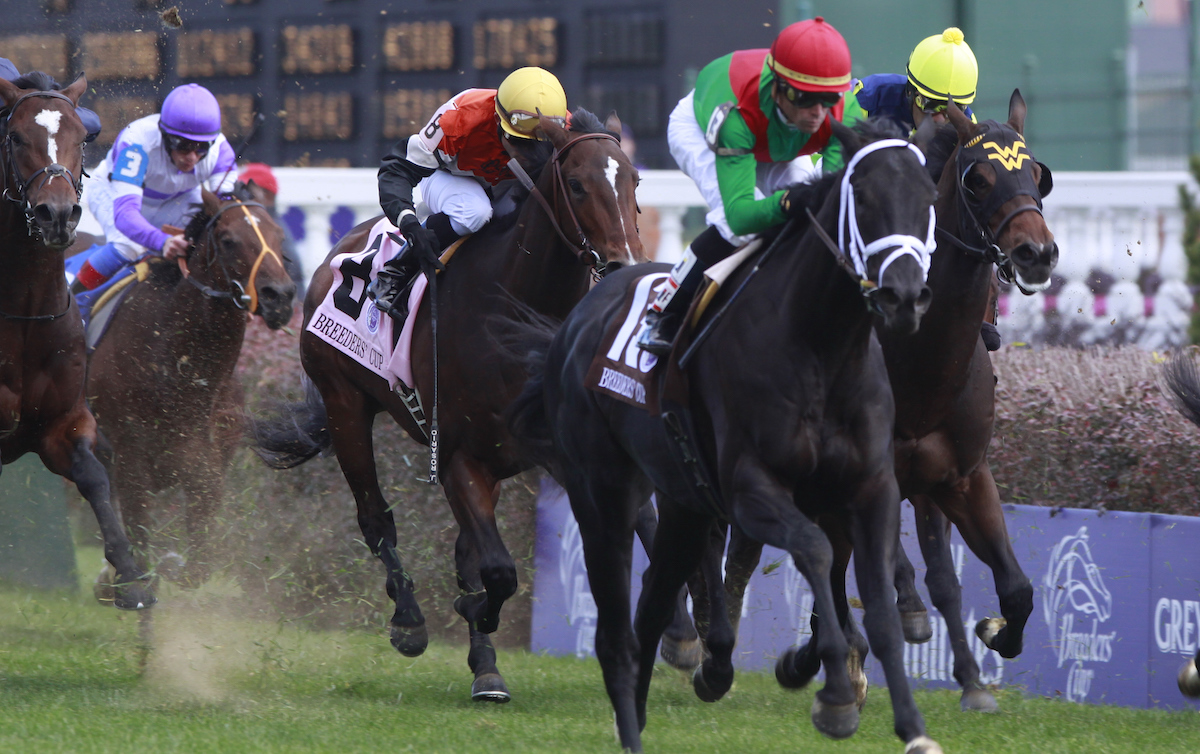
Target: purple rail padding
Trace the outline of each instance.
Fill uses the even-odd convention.
[[[991,570],[975,557],[954,530],[951,547],[963,592],[963,621],[983,682],[1022,687],[1030,693],[1078,702],[1169,708],[1200,707],[1200,703],[1184,699],[1176,687],[1176,672],[1200,641],[1200,518],[1009,505],[1003,506],[1015,555],[1034,587],[1034,609],[1025,630],[1023,653],[1014,660],[1003,660],[973,635],[976,621],[1000,613]],[[564,492],[547,479],[539,499],[531,650],[584,657],[593,653],[596,609],[589,589],[579,533]],[[792,644],[807,641],[813,595],[785,552],[767,547],[747,590],[734,662],[740,670],[770,670],[778,654]],[[934,639],[923,645],[905,645],[905,667],[916,686],[957,688],[945,622],[930,603],[923,581],[925,570],[916,542],[912,509],[906,502],[901,518],[902,542],[917,571],[918,585],[934,623]],[[647,559],[640,546],[635,546],[631,597],[636,602]],[[878,662],[870,658],[867,669],[873,685],[884,684]],[[847,592],[857,595],[852,562]],[[861,625],[861,609],[854,616]]]

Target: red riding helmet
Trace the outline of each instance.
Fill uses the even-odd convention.
[[[851,76],[851,55],[843,36],[820,16],[813,19],[791,24],[781,31],[772,45],[766,63],[773,73],[798,90],[816,92],[844,92],[850,88]]]

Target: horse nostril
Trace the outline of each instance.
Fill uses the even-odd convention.
[[[267,285],[261,288],[260,294],[259,298],[266,302],[274,302],[280,299],[281,295],[279,291],[276,287]]]
[[[82,215],[82,207],[77,203],[72,206],[69,221],[68,221],[71,226],[76,226],[80,220]]]
[[[36,221],[40,224],[44,225],[53,223],[55,219],[55,212],[46,203],[42,203],[35,206],[33,212]]]

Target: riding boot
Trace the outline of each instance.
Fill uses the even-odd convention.
[[[407,299],[404,295],[409,289],[412,281],[420,271],[419,262],[409,252],[409,245],[405,244],[397,255],[384,264],[367,291],[380,311],[402,322],[407,316]],[[461,237],[452,227],[449,217],[443,213],[434,213],[427,218],[424,224],[426,228],[433,231],[438,239],[439,246],[444,249]]]
[[[639,347],[653,354],[662,356],[669,353],[695,292],[700,288],[704,277],[704,271],[712,264],[728,256],[736,248],[722,237],[716,227],[710,226],[696,238],[685,252],[683,258],[672,269],[666,284],[647,312],[644,325],[637,342]]]

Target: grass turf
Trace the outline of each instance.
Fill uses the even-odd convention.
[[[471,703],[464,647],[435,643],[421,658],[406,659],[391,649],[384,632],[315,632],[285,624],[246,620],[230,613],[229,586],[216,585],[188,595],[167,590],[155,614],[153,649],[145,655],[138,638],[138,616],[103,607],[81,594],[59,595],[0,588],[0,752],[565,752],[617,752],[611,713],[597,662],[502,651],[499,663],[515,698],[504,706]],[[651,752],[901,752],[903,746],[891,731],[891,708],[883,689],[872,689],[858,734],[845,742],[830,741],[817,734],[808,720],[814,688],[785,693],[768,674],[740,673],[730,695],[714,706],[697,701],[685,676],[661,665],[656,671],[643,743]],[[917,696],[930,733],[947,751],[1136,753],[1200,751],[1200,715],[1079,705],[1000,692],[1001,713],[986,715],[960,713],[956,692],[922,691]]]

